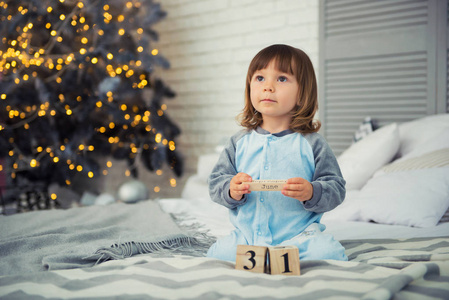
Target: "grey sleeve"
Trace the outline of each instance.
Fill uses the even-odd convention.
[[[245,195],[240,201],[235,200],[231,198],[229,192],[231,179],[238,173],[235,166],[235,161],[236,143],[247,131],[242,131],[232,137],[225,146],[221,154],[208,179],[209,191],[210,196],[213,201],[226,207],[232,209],[245,203],[247,199]]]
[[[342,203],[346,195],[345,182],[342,175],[336,158],[331,149],[325,140],[321,135],[316,133],[312,134],[304,135],[312,147],[315,161],[315,171],[312,182],[313,190],[313,196],[309,201],[304,202],[304,206],[307,210],[319,213],[330,211]]]

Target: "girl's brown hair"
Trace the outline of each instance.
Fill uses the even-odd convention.
[[[294,75],[299,85],[298,98],[297,104],[292,112],[292,120],[290,125],[290,129],[302,133],[309,133],[316,132],[320,129],[321,124],[318,120],[314,120],[314,116],[318,109],[317,88],[317,84],[314,69],[309,57],[302,50],[286,45],[273,45],[263,49],[254,57],[249,66],[246,79],[245,98],[245,106],[242,112],[239,116],[240,120],[240,124],[248,129],[254,129],[261,125],[263,120],[261,114],[256,111],[251,102],[250,87],[251,79],[256,71],[266,68],[271,61],[274,61],[279,71]]]

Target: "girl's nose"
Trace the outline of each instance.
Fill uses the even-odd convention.
[[[273,92],[274,90],[273,86],[270,84],[266,84],[264,87],[264,92]]]

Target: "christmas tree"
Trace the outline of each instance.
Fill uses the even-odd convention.
[[[91,178],[107,175],[111,162],[100,159],[106,157],[127,160],[130,174],[137,178],[137,165],[142,164],[150,171],[159,170],[166,162],[177,176],[182,174],[182,160],[176,150],[175,139],[180,131],[167,115],[163,99],[175,97],[175,93],[153,74],[156,67],[169,68],[169,63],[151,45],[159,36],[150,27],[166,16],[160,5],[150,0],[21,0],[0,1],[0,30],[2,39],[0,45],[0,157],[2,164],[0,170],[6,174],[9,189],[14,186],[22,191],[47,191],[49,185],[56,183],[62,186],[70,186],[76,176]]]

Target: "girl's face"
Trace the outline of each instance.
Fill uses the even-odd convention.
[[[269,121],[275,121],[290,124],[291,116],[292,118],[291,112],[297,104],[299,91],[299,85],[294,75],[292,74],[282,72],[277,69],[274,61],[271,61],[265,69],[257,70],[252,76],[250,84],[250,96],[253,107],[262,115],[264,122]]]

